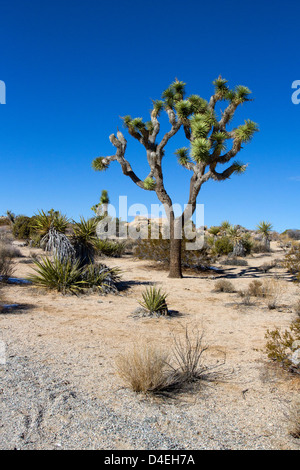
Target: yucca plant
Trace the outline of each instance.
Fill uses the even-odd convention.
[[[56,257],[52,261],[48,258],[43,258],[40,260],[33,260],[35,266],[34,270],[36,274],[31,275],[28,279],[38,286],[58,291],[64,294],[70,293],[77,294],[91,290],[101,291],[101,293],[116,292],[117,288],[116,284],[120,278],[120,270],[117,268],[109,268],[103,264],[95,265],[91,264],[82,268],[80,261],[72,262],[71,260],[63,261]]]
[[[103,264],[90,264],[84,268],[82,275],[85,287],[92,290],[99,290],[103,293],[116,292],[117,288],[116,284],[120,279],[120,269],[115,267],[113,268],[109,268]]]
[[[168,309],[166,301],[168,295],[155,287],[151,287],[146,289],[145,293],[142,293],[143,301],[139,301],[140,305],[144,308],[150,312],[150,314],[155,314],[168,315]]]
[[[73,230],[74,233],[72,239],[76,253],[76,258],[81,261],[82,266],[93,262],[94,258],[95,250],[94,245],[97,239],[96,236],[96,229],[98,221],[97,219],[91,219],[85,220],[82,216],[79,223],[74,221]]]
[[[94,244],[94,245],[97,255],[103,256],[114,257],[119,257],[124,253],[125,249],[125,243],[112,241],[113,240],[107,240],[97,239]]]
[[[82,277],[83,273],[83,269],[78,261],[73,263],[71,260],[63,261],[56,257],[52,261],[48,258],[42,256],[41,260],[33,260],[35,266],[34,270],[36,274],[31,275],[27,278],[36,285],[60,292],[64,294],[68,293],[77,294],[85,287],[85,283]]]
[[[42,210],[37,213],[34,217],[32,226],[33,230],[37,232],[42,238],[47,235],[52,226],[56,231],[61,233],[65,233],[69,223],[69,220],[66,215],[61,214],[59,211],[55,211],[52,209],[46,213]]]
[[[265,221],[261,221],[257,226],[257,228],[258,232],[262,234],[265,245],[269,248],[270,244],[270,234],[272,230],[273,227],[271,223]]]

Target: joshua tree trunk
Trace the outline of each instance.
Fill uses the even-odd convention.
[[[176,227],[177,229],[173,211],[171,211],[169,222],[170,224],[170,259],[169,278],[182,278],[181,255],[181,244],[182,246],[181,234],[177,232]]]

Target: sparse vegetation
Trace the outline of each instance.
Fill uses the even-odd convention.
[[[13,260],[14,256],[13,251],[9,250],[5,245],[1,245],[0,248],[0,282],[6,282],[9,278],[13,276],[15,269],[15,264]]]
[[[113,292],[117,291],[116,283],[119,279],[119,273],[116,268],[110,269],[103,265],[90,265],[82,267],[79,261],[73,262],[71,260],[63,261],[56,257],[52,261],[48,258],[41,258],[41,260],[33,260],[35,266],[34,270],[37,274],[29,276],[28,279],[36,285],[66,294],[68,293],[77,294],[87,292],[87,290],[98,290],[102,293]]]
[[[289,419],[290,427],[290,434],[293,438],[298,439],[300,439],[300,400],[298,397],[294,402],[290,410],[288,418]]]
[[[153,287],[147,288],[145,292],[142,293],[143,301],[138,302],[144,308],[151,314],[168,315],[168,309],[166,300],[168,295],[160,289],[157,289],[154,285]]]
[[[236,291],[233,285],[230,281],[223,279],[219,279],[221,280],[216,281],[214,287],[213,292],[217,292],[232,293],[236,292]]]
[[[283,264],[286,269],[290,272],[295,275],[298,281],[300,282],[300,244],[293,244],[289,251],[286,253]]]
[[[126,244],[122,242],[113,241],[111,240],[107,240],[97,239],[94,243],[95,250],[97,255],[100,256],[117,257],[115,258],[121,257],[124,253],[126,248]]]
[[[266,337],[267,341],[266,346],[266,352],[269,358],[274,361],[279,363],[281,366],[290,371],[300,374],[300,319],[298,319],[291,324],[288,330],[281,331],[279,328],[272,330],[267,330]],[[296,351],[297,357],[293,357]],[[297,354],[298,350],[299,354]]]
[[[135,392],[154,393],[173,392],[181,390],[193,382],[200,380],[213,380],[213,375],[209,373],[215,366],[209,367],[203,363],[203,356],[209,347],[203,342],[203,334],[196,330],[192,336],[186,327],[185,333],[183,338],[173,337],[173,348],[170,354],[152,345],[142,343],[134,346],[132,350],[118,357],[116,364],[118,374],[129,387]]]

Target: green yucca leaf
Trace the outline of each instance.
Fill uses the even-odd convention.
[[[197,95],[190,95],[188,99],[192,106],[192,112],[196,114],[197,113],[204,113],[207,111],[208,103],[206,100]]]
[[[82,279],[82,269],[79,265],[79,262],[73,263],[71,261],[63,262],[56,258],[52,261],[48,258],[41,258],[41,260],[33,260],[35,266],[34,270],[37,274],[31,275],[28,279],[38,286],[56,290],[65,294],[69,292],[77,295],[84,287],[84,282]]]
[[[104,171],[108,169],[109,164],[106,163],[106,164],[103,163],[104,157],[97,157],[97,158],[93,160],[92,164],[92,168],[96,171]]]
[[[132,127],[138,130],[143,130],[145,127],[145,125],[142,118],[141,117],[137,117],[137,118],[132,119],[130,125],[129,123],[129,127]]]
[[[228,81],[227,80],[222,78],[223,77],[220,77],[214,81],[213,84],[215,87],[215,93],[221,98],[225,98],[227,93],[228,93],[228,87],[227,85]]]
[[[249,88],[245,86],[240,85],[236,87],[235,90],[236,99],[241,103],[247,100],[249,95],[252,93],[250,89]]]
[[[144,189],[151,191],[155,189],[156,185],[156,183],[154,179],[150,177],[147,177],[144,181]]]
[[[153,100],[153,108],[155,111],[157,116],[162,111],[164,106],[164,102],[161,100]]]
[[[183,97],[184,93],[185,93],[185,89],[186,83],[183,82],[176,79],[171,85],[171,86],[175,92]]]
[[[217,132],[219,133],[214,133],[211,135],[211,139],[214,152],[215,151],[222,152],[226,150],[226,146],[225,142],[228,138],[227,134],[224,132]]]
[[[34,216],[32,227],[34,230],[42,236],[45,236],[49,231],[52,226],[56,231],[61,233],[65,233],[69,223],[70,222],[66,215],[61,214],[59,211],[54,211],[53,209],[45,213],[43,210],[39,211]]]
[[[90,219],[86,220],[82,217],[80,217],[80,222],[77,222],[73,221],[74,225],[73,226],[74,236],[76,240],[81,242],[82,243],[93,243],[96,238],[96,229],[98,221],[97,218]]]
[[[146,129],[148,130],[150,135],[153,133],[154,127],[152,121],[147,121],[145,125],[146,125]]]
[[[247,165],[245,165],[238,161],[235,161],[233,164],[235,168],[234,169],[234,173],[239,174],[241,174],[245,172],[247,168]]]
[[[189,149],[185,147],[183,148],[178,149],[175,151],[175,155],[178,157],[178,161],[180,165],[185,166],[189,161],[189,157],[188,155]]]
[[[250,142],[255,132],[258,132],[258,125],[254,122],[250,120],[246,120],[244,125],[239,126],[234,132],[235,132],[235,138],[241,142],[242,143],[246,143]]]
[[[192,115],[192,108],[191,103],[187,100],[183,100],[178,102],[177,102],[175,106],[176,111],[180,119],[184,120],[184,119],[188,118],[191,113]]]
[[[167,307],[166,300],[168,295],[155,287],[151,287],[146,289],[146,290],[143,294],[142,292],[143,301],[139,301],[140,305],[151,313],[155,313],[160,312],[166,313],[167,311]]]
[[[264,221],[261,221],[257,226],[258,231],[263,234],[263,235],[268,236],[268,234],[272,231],[273,227],[272,223]]]
[[[225,93],[225,98],[230,101],[232,102],[233,101],[237,98],[236,96],[236,92],[233,90],[228,90],[226,94]]]
[[[128,128],[130,126],[132,119],[130,115],[127,115],[121,119],[123,119],[124,126]]]
[[[202,162],[206,162],[209,160],[210,154],[209,155],[210,149],[210,144],[207,139],[203,138],[196,138],[192,143],[191,154],[193,159],[198,163]]]
[[[197,115],[194,115],[190,122],[191,126],[192,134],[195,139],[200,138],[205,138],[207,135],[211,127],[209,122],[206,118],[207,115],[199,114],[195,114]]]

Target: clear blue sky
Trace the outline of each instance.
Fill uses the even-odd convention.
[[[255,101],[240,107],[235,123],[243,123],[244,119],[250,118],[259,124],[260,131],[239,155],[239,159],[250,165],[245,175],[233,177],[224,183],[210,182],[203,186],[197,202],[205,204],[205,224],[215,225],[226,219],[253,229],[260,220],[270,220],[279,232],[287,228],[300,228],[299,200],[300,180],[300,144],[299,139],[300,107],[291,103],[292,81],[300,79],[299,60],[299,33],[300,5],[298,1],[265,0],[246,2],[235,0],[210,2],[198,0],[145,0],[141,1],[61,0],[0,0],[0,42],[1,46],[0,79],[7,84],[7,105],[0,105],[0,166],[1,178],[0,215],[9,209],[18,214],[31,215],[39,209],[58,209],[73,218],[93,215],[89,208],[98,201],[102,189],[108,189],[112,204],[117,204],[119,195],[128,195],[129,204],[140,202],[149,205],[157,202],[155,194],[141,190],[122,174],[119,165],[115,162],[106,173],[94,173],[90,164],[94,157],[115,153],[107,137],[123,125],[119,117],[128,114],[147,118],[152,99],[160,98],[161,92],[177,77],[187,83],[187,92],[199,94],[208,100],[213,91],[212,82],[219,74],[228,79],[232,87],[240,83],[252,89]],[[176,147],[187,145],[182,134],[175,143],[168,146],[164,164],[167,187],[175,202],[186,203],[190,172],[179,167],[173,153]],[[148,174],[144,151],[128,138],[128,158],[142,179]]]

